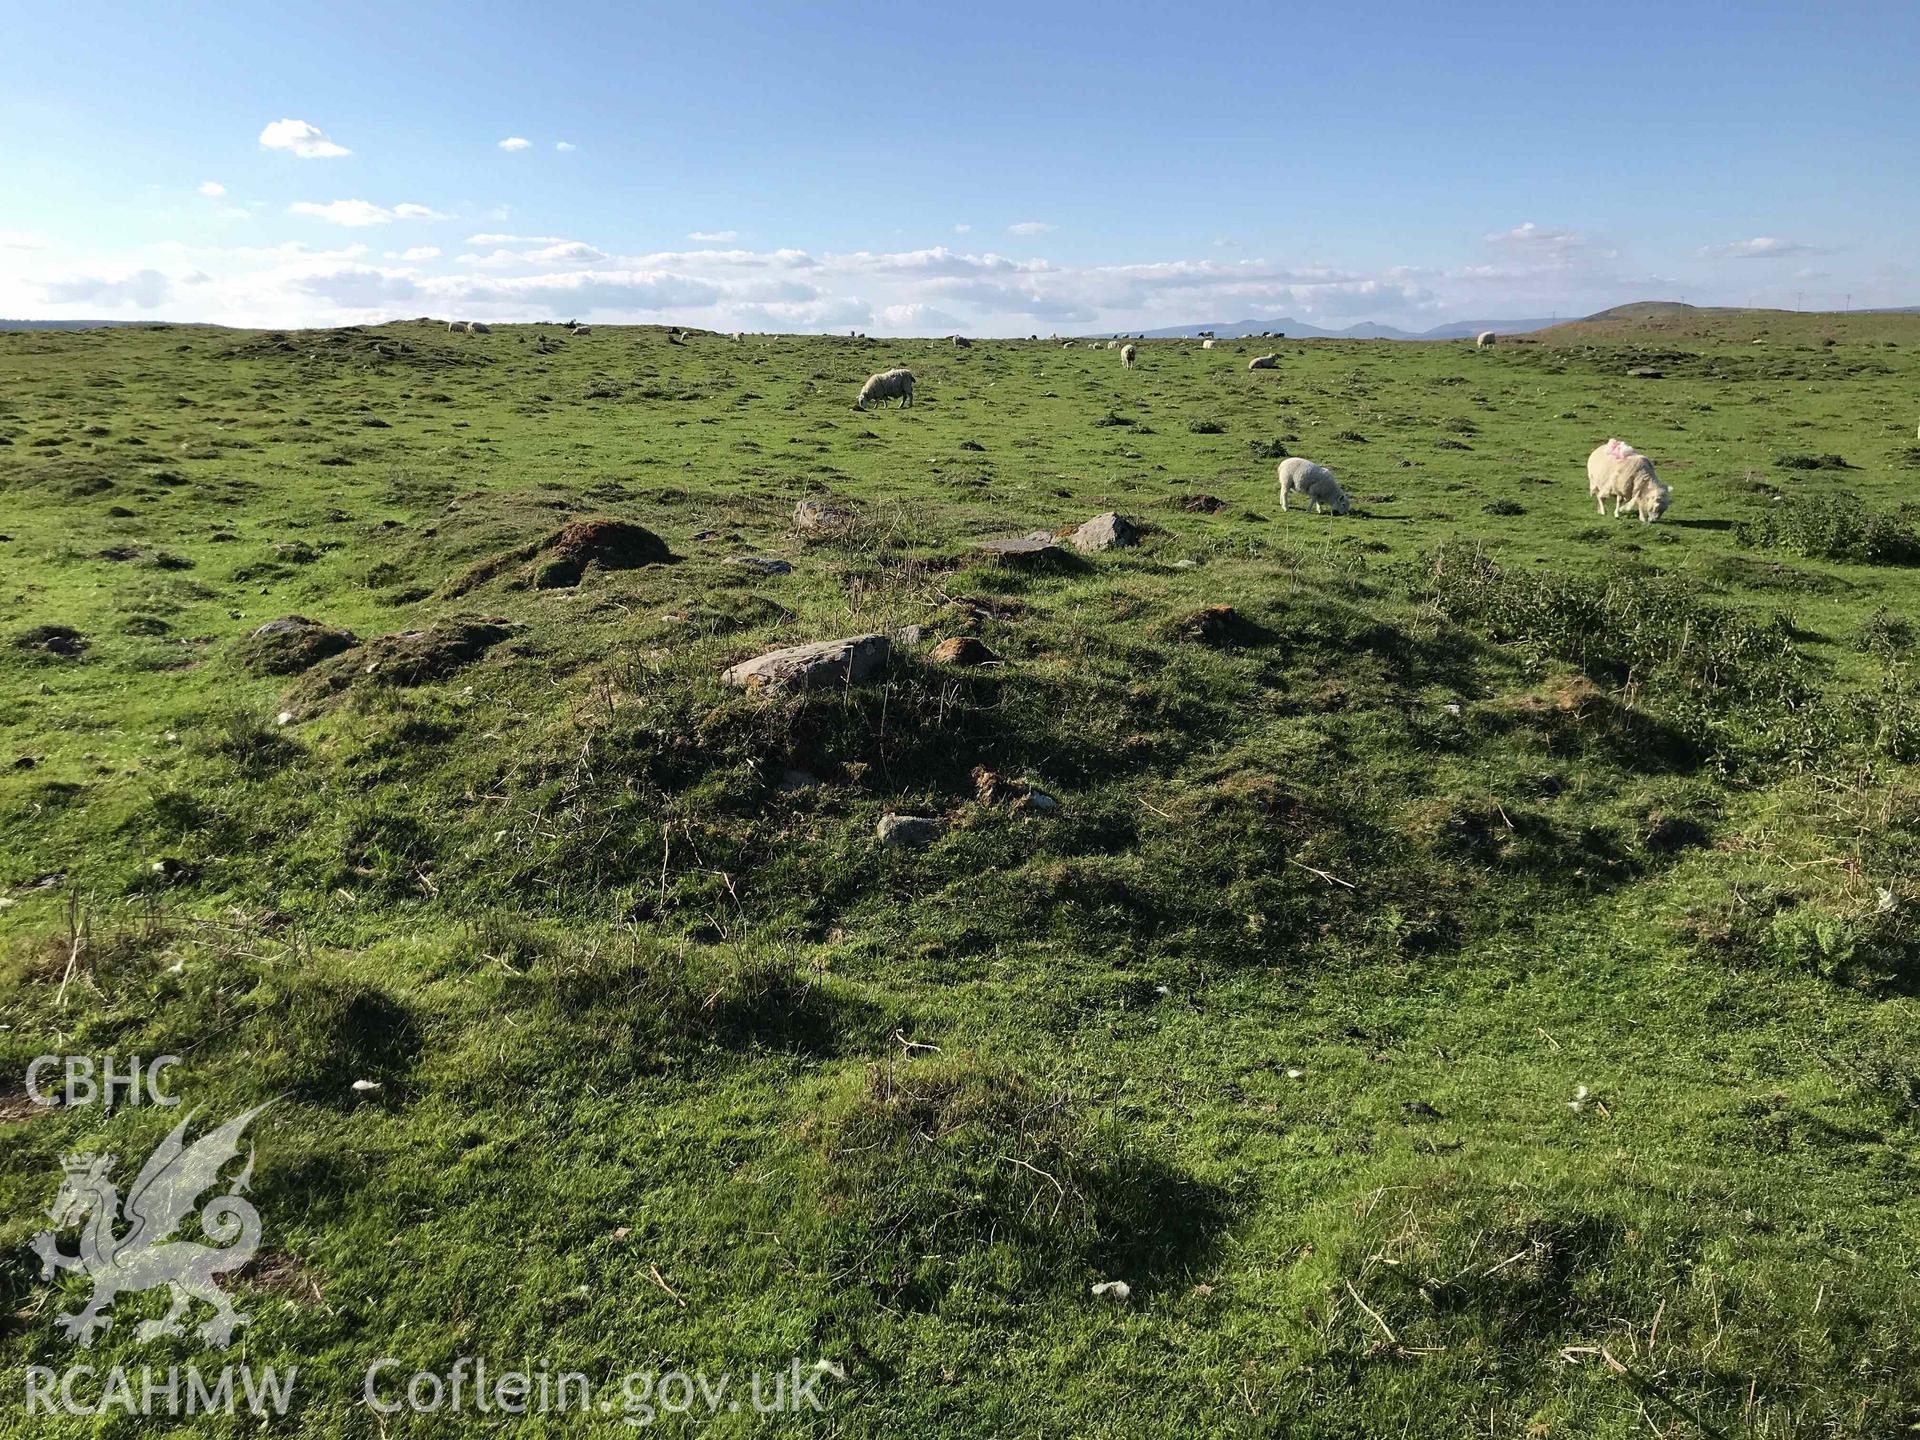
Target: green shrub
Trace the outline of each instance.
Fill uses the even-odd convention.
[[[1764,517],[1738,526],[1737,535],[1742,544],[1755,548],[1782,548],[1809,558],[1875,565],[1909,565],[1920,563],[1920,537],[1906,518],[1875,511],[1849,492],[1836,491],[1821,495],[1799,495],[1782,498]]]

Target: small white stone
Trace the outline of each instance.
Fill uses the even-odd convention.
[[[376,1091],[381,1088],[380,1082],[364,1079],[356,1079],[350,1086],[353,1091],[362,1093]]]
[[[1131,1286],[1123,1280],[1112,1280],[1094,1284],[1091,1288],[1092,1295],[1097,1298],[1104,1298],[1119,1302],[1126,1301],[1131,1295]]]
[[[283,727],[292,723],[295,717],[292,711],[281,711],[276,717],[276,725]]]
[[[1289,1067],[1285,1073],[1287,1078],[1297,1080],[1303,1078],[1305,1073],[1304,1070],[1296,1067]]]

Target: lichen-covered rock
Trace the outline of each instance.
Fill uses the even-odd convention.
[[[924,848],[938,838],[943,828],[942,822],[936,818],[888,812],[881,817],[876,827],[876,839],[882,848],[893,849]]]
[[[725,682],[753,689],[780,690],[800,690],[865,683],[877,677],[887,665],[892,649],[887,635],[869,634],[853,637],[779,649],[730,667],[722,674]]]
[[[1040,571],[1066,567],[1070,558],[1051,532],[1038,531],[1022,536],[977,542],[975,548],[981,555],[1009,568]]]
[[[856,512],[849,502],[810,498],[806,498],[797,503],[794,514],[794,528],[804,532],[819,533],[843,529],[854,520]]]
[[[1137,544],[1140,533],[1139,528],[1115,512],[1106,512],[1083,523],[1068,537],[1071,544],[1081,552],[1095,552],[1113,548],[1122,548]]]

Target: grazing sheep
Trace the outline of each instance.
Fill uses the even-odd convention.
[[[856,408],[865,410],[870,401],[879,401],[884,409],[887,400],[898,398],[901,409],[913,404],[915,378],[909,369],[895,368],[871,375],[860,391],[856,401]]]
[[[1202,348],[1206,350],[1211,350],[1216,348],[1216,340],[1209,338],[1202,341]]]
[[[450,320],[447,324],[447,329],[449,333],[463,333],[466,327],[465,322],[457,320]]]
[[[587,336],[592,333],[590,325],[576,325],[571,329],[571,334],[576,337]]]
[[[468,321],[467,326],[467,333],[477,335],[490,334],[490,327],[483,322],[475,321]]]
[[[965,337],[956,334],[952,338],[953,343],[956,348],[972,348],[972,342]]]
[[[1123,367],[1130,369],[1134,365],[1136,357],[1136,347],[1130,343],[1121,348],[1120,356]]]
[[[1610,440],[1593,451],[1588,460],[1589,488],[1601,515],[1607,514],[1605,502],[1610,496],[1614,501],[1613,516],[1618,517],[1623,504],[1639,515],[1643,523],[1652,523],[1665,514],[1670,502],[1670,488],[1660,481],[1649,459],[1618,438]]]
[[[1475,341],[1476,348],[1485,348],[1494,345],[1498,337],[1495,331],[1486,331],[1478,334]]]
[[[1248,370],[1255,370],[1276,369],[1279,357],[1277,353],[1254,357],[1249,363]]]
[[[1329,469],[1302,457],[1291,457],[1278,463],[1277,474],[1282,489],[1281,507],[1284,512],[1289,508],[1287,498],[1291,492],[1308,496],[1312,513],[1319,513],[1323,504],[1335,514],[1346,514],[1350,509],[1350,501]]]

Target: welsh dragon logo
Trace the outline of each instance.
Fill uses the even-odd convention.
[[[221,1169],[240,1153],[240,1133],[271,1101],[243,1114],[188,1144],[185,1133],[197,1110],[188,1114],[154,1150],[123,1200],[109,1177],[115,1157],[80,1153],[63,1157],[64,1179],[48,1212],[55,1228],[35,1235],[31,1243],[42,1262],[41,1277],[49,1280],[60,1270],[80,1269],[94,1281],[91,1299],[81,1311],[62,1315],[58,1323],[68,1339],[90,1347],[96,1332],[111,1327],[110,1311],[119,1294],[168,1287],[172,1306],[162,1319],[144,1321],[136,1331],[139,1342],[183,1334],[182,1318],[195,1298],[215,1307],[216,1313],[196,1329],[201,1339],[224,1348],[250,1317],[234,1308],[214,1277],[244,1265],[255,1253],[261,1234],[257,1210],[243,1197],[253,1170],[252,1153],[225,1193],[215,1195],[199,1208],[200,1229],[212,1245],[170,1237],[218,1181]],[[58,1248],[57,1231],[76,1225],[81,1227],[78,1254],[68,1255]]]

